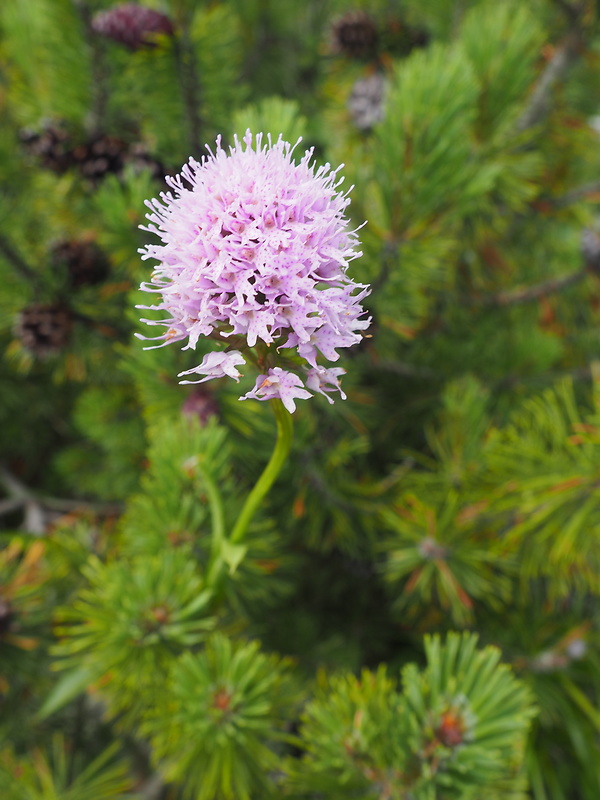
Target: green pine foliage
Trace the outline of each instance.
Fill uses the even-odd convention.
[[[319,694],[307,705],[301,730],[307,753],[298,765],[295,779],[305,792],[316,791],[332,799],[351,796],[409,798],[473,798],[477,797],[512,798],[525,797],[522,764],[525,736],[533,710],[528,692],[499,661],[501,653],[494,647],[476,651],[476,636],[451,634],[443,646],[438,636],[426,639],[427,668],[422,672],[413,663],[403,668],[401,688],[381,668],[375,673],[364,670],[359,679],[353,674],[333,676],[321,686]]]
[[[117,747],[111,747],[87,765],[77,764],[74,768],[74,761],[63,739],[57,734],[52,740],[48,753],[38,750],[33,753],[30,759],[18,758],[8,751],[3,753],[0,763],[0,785],[6,797],[12,800],[110,800],[115,797],[121,800],[132,800],[136,796],[129,791],[132,787],[132,782],[128,774],[128,765],[122,761],[115,761]]]
[[[133,49],[94,30],[93,16],[120,5],[114,0],[5,0],[0,6],[0,794],[6,800],[253,800],[286,797],[302,800],[598,800],[600,721],[600,496],[598,492],[600,267],[598,97],[599,10],[593,0],[404,0],[306,0],[143,0],[144,5],[167,16],[174,28]],[[170,190],[164,179],[221,137],[225,147],[248,129],[313,149],[317,163],[341,164],[364,254],[349,267],[355,280],[372,285],[366,304],[372,323],[363,342],[340,358],[348,400],[329,405],[321,395],[298,403],[290,456],[242,537],[233,534],[248,497],[271,455],[277,430],[267,403],[239,402],[253,379],[180,386],[177,375],[196,366],[213,344],[201,339],[196,350],[148,349],[133,334],[153,335],[139,317],[160,318],[138,287],[152,271],[136,251],[147,242],[144,201]],[[62,243],[89,243],[101,251],[106,269],[96,281],[84,269],[54,255]]]
[[[91,682],[100,682],[112,713],[125,712],[125,719],[135,718],[146,692],[150,695],[158,690],[165,678],[169,665],[178,653],[200,642],[216,622],[207,612],[210,594],[204,587],[189,551],[179,549],[162,556],[140,556],[107,564],[93,558],[83,569],[87,584],[69,604],[58,612],[60,643],[56,646],[57,668],[71,670],[54,691],[61,692],[65,684],[73,686],[83,674],[87,685]],[[51,695],[49,702],[51,708],[55,702]]]
[[[36,124],[43,118],[59,118],[74,124],[81,123],[86,113],[91,89],[89,53],[82,40],[82,27],[74,4],[66,0],[51,3],[46,0],[33,0],[26,5],[10,0],[2,8],[2,25],[5,32],[3,43],[11,88],[15,101],[10,107],[22,124]]]
[[[253,796],[274,797],[272,775],[277,769],[280,759],[275,748],[276,743],[284,740],[287,715],[294,704],[296,691],[290,679],[288,662],[260,653],[258,641],[232,644],[231,640],[217,632],[211,638],[201,654],[186,653],[174,664],[166,689],[169,702],[151,713],[144,729],[150,737],[158,763],[164,765],[166,776],[184,784],[184,795],[205,800],[215,798],[248,800]]]

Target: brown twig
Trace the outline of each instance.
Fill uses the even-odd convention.
[[[160,774],[154,773],[136,790],[143,800],[161,800],[164,796],[166,786]]]
[[[23,500],[19,498],[8,498],[0,501],[0,516],[2,516],[10,513],[13,511],[20,509],[23,505]]]
[[[30,533],[41,535],[45,534],[49,515],[77,511],[84,511],[103,516],[115,516],[123,512],[123,506],[119,503],[96,503],[79,500],[56,498],[36,494],[11,473],[5,466],[0,465],[0,482],[4,487],[9,497],[0,502],[0,516],[20,509],[24,510],[24,517],[23,528]]]
[[[596,181],[593,181],[571,190],[560,197],[556,198],[551,198],[547,201],[552,204],[555,208],[563,208],[584,198],[590,194],[600,193],[600,180]]]
[[[573,381],[586,381],[594,379],[594,365],[587,365],[572,370],[559,372],[548,372],[541,374],[525,376],[523,375],[508,375],[496,382],[493,386],[493,391],[496,392],[511,389],[520,385],[525,385],[527,386],[552,384],[565,379],[569,379]]]
[[[580,3],[575,5],[565,0],[553,0],[554,4],[560,8],[560,9],[570,21],[575,22],[581,15],[584,9],[584,3]]]
[[[581,27],[581,14],[579,13],[573,21],[571,29],[560,46],[556,48],[553,56],[542,73],[527,106],[517,121],[516,128],[517,132],[521,133],[537,125],[547,113],[550,106],[550,98],[554,87],[565,74],[580,55],[583,38],[583,33]]]
[[[589,273],[588,266],[568,274],[549,279],[533,286],[503,292],[480,299],[471,301],[472,305],[484,307],[503,307],[521,304],[534,301],[547,296],[561,291],[581,281]]]
[[[411,364],[388,359],[385,359],[371,364],[371,368],[393,373],[405,377],[420,379],[440,379],[440,373],[432,369],[425,367],[421,367]]]

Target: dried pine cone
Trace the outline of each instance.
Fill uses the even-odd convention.
[[[95,285],[104,281],[108,276],[110,269],[109,260],[103,251],[93,242],[88,241],[66,240],[54,245],[51,252],[51,263],[55,269],[65,268],[72,288],[80,288],[87,285]]]
[[[374,20],[364,11],[351,11],[338,18],[332,23],[330,31],[330,45],[333,53],[356,59],[362,59],[371,57],[376,53],[379,40],[379,34]]]
[[[36,356],[45,357],[60,352],[67,344],[69,340],[72,326],[72,316],[68,308],[60,303],[35,303],[22,310],[18,318],[14,334],[21,340],[23,347]]]
[[[69,135],[65,129],[56,124],[47,124],[40,132],[29,129],[24,129],[19,133],[19,137],[26,151],[39,160],[43,167],[59,174],[65,173],[72,164],[72,160]]]
[[[92,21],[92,29],[98,34],[123,45],[134,51],[144,47],[153,46],[152,35],[156,34],[173,35],[174,31],[173,26],[169,18],[163,14],[152,9],[133,3],[126,3],[96,14]]]
[[[119,174],[123,168],[127,152],[127,144],[122,140],[114,136],[102,134],[98,134],[86,143],[80,145],[72,151],[73,161],[83,176],[95,182],[100,180],[108,174],[113,173]]]
[[[120,174],[126,164],[131,164],[136,168],[150,170],[152,177],[158,180],[163,179],[168,172],[160,161],[150,155],[144,143],[137,143],[130,146],[118,137],[100,133],[77,145],[73,143],[70,135],[61,125],[48,124],[40,131],[23,129],[18,136],[25,150],[40,161],[42,166],[55,172],[61,174],[74,167],[85,177],[96,183],[108,174]]]

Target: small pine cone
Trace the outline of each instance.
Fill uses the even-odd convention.
[[[181,411],[184,416],[199,420],[201,425],[204,427],[212,416],[219,417],[219,407],[213,394],[207,389],[203,387],[198,387],[188,396],[182,406]]]
[[[144,47],[153,47],[152,34],[163,34],[171,37],[174,32],[173,26],[169,18],[163,14],[152,9],[133,3],[126,3],[96,14],[92,21],[92,30],[98,34],[123,45],[134,51]]]
[[[330,46],[333,53],[355,59],[362,59],[371,57],[376,53],[379,40],[379,34],[374,20],[364,11],[351,11],[338,18],[332,23],[330,31]]]
[[[109,260],[103,251],[93,242],[87,241],[68,240],[59,242],[53,246],[51,253],[51,265],[56,269],[64,268],[67,273],[71,287],[76,289],[85,286],[96,285],[104,281],[108,276],[110,269]]]
[[[40,161],[42,166],[58,174],[64,174],[72,164],[69,133],[61,127],[53,124],[48,124],[40,132],[29,129],[23,129],[19,134],[20,141],[26,151]]]
[[[382,74],[376,73],[365,78],[360,79],[355,82],[347,104],[350,115],[356,127],[363,131],[371,129],[375,124],[383,120],[385,113],[384,105],[386,86],[386,80]]]
[[[83,176],[94,182],[98,182],[108,174],[112,173],[119,174],[123,168],[127,151],[127,146],[125,142],[114,136],[99,134],[89,141],[73,149],[73,160]]]
[[[52,303],[48,304],[36,303],[22,310],[18,318],[14,333],[21,340],[22,346],[34,355],[42,358],[60,352],[69,342],[72,325],[72,316],[68,308],[59,303]]]
[[[587,269],[595,273],[600,274],[600,236],[591,229],[585,229],[582,234],[581,239],[581,252]]]

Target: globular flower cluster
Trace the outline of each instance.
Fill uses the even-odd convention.
[[[254,389],[239,399],[281,399],[290,412],[295,411],[295,399],[311,397],[311,390],[325,395],[340,389],[339,378],[344,369],[324,367],[318,360],[338,361],[338,350],[358,343],[369,323],[360,304],[369,289],[352,281],[346,274],[349,262],[360,255],[356,230],[351,230],[344,212],[349,203],[348,195],[337,191],[343,179],[327,164],[318,168],[311,164],[313,153],[311,149],[295,164],[292,146],[280,137],[274,144],[248,132],[226,152],[218,138],[216,150],[199,162],[191,158],[178,176],[167,180],[173,191],[147,202],[149,224],[144,229],[158,235],[163,244],[151,244],[140,250],[143,259],[157,259],[151,282],[142,283],[142,289],[161,295],[161,303],[143,308],[165,311],[168,318],[144,322],[167,327],[156,346],[181,341],[194,350],[201,336],[226,344],[226,349],[210,351],[199,365],[179,376],[198,375],[205,377],[183,383],[196,383],[227,376],[239,381],[239,368],[250,359],[261,371]]]

